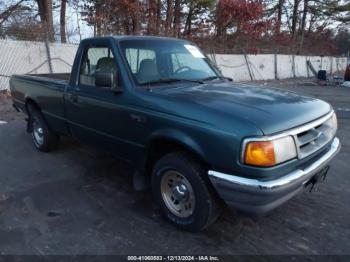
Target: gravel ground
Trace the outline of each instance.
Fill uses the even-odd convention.
[[[267,84],[328,100],[337,111],[339,119],[339,136],[343,146],[341,152],[333,161],[325,184],[321,185],[320,190],[312,193],[304,192],[270,214],[266,217],[256,218],[247,217],[227,208],[218,221],[211,227],[200,233],[190,233],[179,231],[164,220],[153,203],[149,192],[133,192],[131,179],[132,167],[116,160],[106,154],[64,138],[58,151],[47,154],[38,152],[33,147],[30,137],[25,131],[24,117],[14,111],[8,98],[0,95],[0,122],[0,137],[0,254],[33,255],[54,254],[58,255],[101,254],[247,254],[291,254],[296,255],[345,254],[350,255],[350,178],[349,174],[350,132],[350,112],[343,110],[350,107],[350,88],[313,86],[296,83],[271,82]]]

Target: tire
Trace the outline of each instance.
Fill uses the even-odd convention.
[[[165,218],[178,227],[184,230],[196,232],[201,230],[207,227],[215,221],[221,212],[222,206],[221,201],[216,194],[210,182],[205,168],[197,161],[188,154],[184,152],[175,152],[166,155],[159,160],[153,168],[152,177],[152,189],[155,200],[157,201]]]
[[[32,137],[34,146],[40,151],[44,152],[48,152],[53,150],[57,148],[59,141],[59,136],[52,132],[49,128],[46,122],[43,117],[42,113],[38,110],[36,108],[30,107],[29,110],[29,130]]]

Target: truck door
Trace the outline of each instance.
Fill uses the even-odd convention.
[[[129,115],[125,97],[127,95],[122,92],[116,92],[116,89],[122,89],[121,85],[121,81],[118,81],[118,69],[116,57],[108,41],[104,42],[100,39],[98,45],[88,44],[82,52],[77,79],[76,85],[66,92],[66,116],[73,136],[79,140],[111,151],[123,158],[130,158],[129,154],[142,148],[127,140],[127,131],[133,123]],[[106,83],[106,75],[111,76],[111,83]],[[104,77],[101,84],[101,75]]]

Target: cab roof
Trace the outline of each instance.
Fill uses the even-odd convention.
[[[118,41],[125,40],[165,40],[182,41],[188,41],[184,39],[173,38],[175,37],[154,36],[150,36],[142,35],[143,36],[137,35],[117,35],[115,36],[102,36],[89,38],[83,39],[86,40],[93,40],[104,39],[108,39],[112,38]]]

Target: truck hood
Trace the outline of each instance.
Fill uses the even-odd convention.
[[[327,103],[318,99],[299,95],[295,93],[275,88],[261,87],[238,83],[226,82],[212,82],[214,83],[192,86],[186,85],[170,88],[155,88],[153,92],[167,99],[180,101],[193,104],[201,107],[202,116],[205,120],[205,110],[215,111],[221,114],[227,115],[231,118],[240,119],[252,123],[266,135],[283,131],[306,123],[316,119],[326,114],[331,110],[331,106]]]

